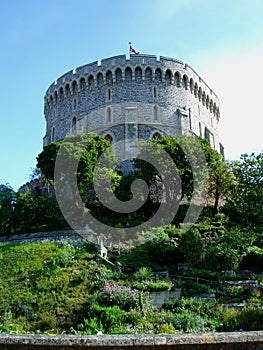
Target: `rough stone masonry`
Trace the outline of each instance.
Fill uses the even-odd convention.
[[[220,118],[219,100],[216,94],[190,66],[176,59],[146,55],[132,55],[128,58],[124,55],[120,55],[82,66],[72,70],[59,78],[49,87],[45,95],[44,112],[46,120],[46,134],[44,138],[44,145],[63,139],[68,134],[92,131],[104,137],[113,143],[120,141],[157,138],[167,135],[198,135],[209,140],[212,147],[223,154],[223,147],[219,141],[218,126]]]

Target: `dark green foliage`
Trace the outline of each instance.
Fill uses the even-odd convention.
[[[67,229],[69,228],[65,220],[60,211],[56,198],[52,195],[42,194],[39,195],[29,191],[26,193],[18,192],[15,197],[14,209],[13,213],[12,222],[12,228],[13,232],[18,233],[27,233],[41,231],[47,231]]]
[[[168,268],[168,266],[172,266],[177,267],[174,265],[182,259],[182,255],[174,244],[171,244],[167,241],[156,240],[158,241],[149,241],[144,244],[137,246],[132,250],[126,254],[122,255],[118,260],[128,268],[130,267],[132,271],[144,266],[148,267],[155,271],[162,271]]]
[[[222,330],[227,331],[233,331],[238,330],[251,331],[262,330],[263,328],[263,312],[262,308],[247,307],[249,308],[244,308],[242,311],[238,312],[235,310],[225,315],[222,322],[223,326],[222,325]]]
[[[70,162],[74,159],[79,160],[78,171],[77,169],[78,182],[84,185],[89,185],[92,180],[94,167],[99,157],[110,145],[108,141],[96,134],[90,133],[81,133],[83,134],[72,135],[68,136],[64,141],[54,142],[44,147],[43,151],[37,156],[37,166],[49,181],[54,182],[54,170],[58,152],[68,160],[64,163],[65,171],[71,169],[67,169],[67,163],[70,167]],[[109,163],[114,160],[113,156],[112,159],[108,159]]]
[[[253,153],[250,155],[246,154],[242,155],[240,161],[231,162],[232,171],[235,175],[236,181],[231,190],[232,195],[227,201],[225,210],[234,222],[240,223],[244,226],[248,226],[260,233],[262,232],[263,220],[263,153],[256,155]]]
[[[0,185],[0,235],[5,235],[10,233],[12,228],[13,212],[13,206],[15,197],[15,193],[13,189],[8,185]]]
[[[84,320],[85,325],[85,329],[84,334],[97,334],[98,331],[109,334],[115,334],[122,333],[126,331],[125,324],[125,318],[126,320],[125,314],[120,308],[120,307],[116,305],[112,306],[101,306],[95,303],[90,306],[89,313],[89,318]]]
[[[260,272],[262,271],[263,263],[263,249],[256,246],[252,246],[248,248],[247,253],[243,258],[240,265],[241,269],[249,269],[256,272]]]
[[[201,260],[204,256],[205,252],[205,248],[203,240],[201,235],[197,229],[195,228],[191,228],[191,229],[183,233],[181,240],[181,242],[179,248],[185,256],[188,262],[194,265],[201,261]]]

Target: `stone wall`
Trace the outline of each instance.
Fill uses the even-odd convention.
[[[41,232],[24,234],[20,234],[5,236],[0,236],[0,244],[12,244],[29,243],[33,243],[40,242],[48,240],[49,241],[69,240],[73,241],[80,240],[85,240],[88,238],[86,232],[83,232],[83,235],[73,230],[69,230],[67,231],[61,231]]]
[[[188,135],[195,134],[209,139],[211,144],[216,150],[220,151],[220,145],[218,131],[218,125],[220,117],[219,100],[216,94],[212,90],[190,66],[174,59],[162,57],[158,60],[156,56],[144,55],[133,55],[127,60],[125,54],[82,66],[67,73],[54,82],[46,92],[45,99],[46,134],[44,138],[44,145],[54,141],[63,139],[67,134],[90,131],[95,132],[103,137],[110,135],[113,141],[132,138],[146,139],[156,137],[157,131],[160,136],[181,134]],[[136,135],[129,133],[129,129],[125,127],[132,120],[136,127]]]
[[[170,350],[174,349],[195,350],[203,349],[230,350],[256,350],[263,349],[263,332],[244,332],[242,333],[213,333],[200,335],[194,334],[162,335],[113,335],[109,336],[105,335],[89,336],[58,336],[36,335],[11,335],[1,334],[0,339],[0,350],[64,350],[68,349],[73,350],[87,349],[92,350],[144,350],[157,349]]]

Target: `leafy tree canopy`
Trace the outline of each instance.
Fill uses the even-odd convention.
[[[227,213],[228,213],[233,221],[238,222],[253,228],[258,232],[262,232],[263,218],[263,153],[257,154],[253,153],[250,155],[246,154],[242,155],[240,160],[231,163],[231,168],[236,180],[231,189],[232,194],[226,204]]]

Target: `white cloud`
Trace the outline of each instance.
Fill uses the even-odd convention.
[[[214,91],[218,94],[221,101],[221,120],[220,125],[222,142],[225,146],[227,159],[238,159],[241,153],[246,153],[259,152],[263,150],[262,136],[263,132],[263,111],[262,107],[263,97],[263,49],[256,49],[252,51],[249,50],[243,54],[227,55],[217,60],[210,60],[206,62],[206,66],[200,74],[208,83]]]

